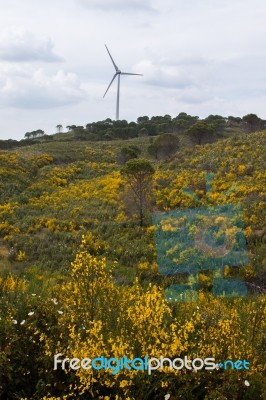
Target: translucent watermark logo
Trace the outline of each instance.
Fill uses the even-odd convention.
[[[141,358],[130,359],[126,356],[118,359],[113,357],[109,358],[102,356],[91,359],[87,357],[82,359],[76,358],[62,358],[62,353],[59,353],[54,356],[54,370],[61,369],[63,370],[68,369],[76,370],[80,369],[87,370],[91,369],[108,371],[115,375],[123,370],[147,371],[150,376],[156,369],[161,371],[165,368],[172,370],[180,370],[185,369],[194,371],[205,370],[211,370],[223,368],[225,370],[243,370],[241,369],[249,370],[249,362],[245,360],[238,360],[234,361],[230,360],[223,362],[216,363],[215,358],[209,357],[203,359],[198,357],[190,360],[188,357],[171,359],[162,356],[158,358],[154,357],[149,358],[148,356]]]
[[[165,291],[165,295],[168,300],[185,302],[192,301],[197,301],[199,286],[199,273],[206,270],[213,272],[213,292],[214,296],[241,297],[247,294],[246,286],[243,281],[224,277],[224,266],[239,267],[246,265],[248,261],[241,206],[237,204],[223,204],[221,205],[211,205],[204,207],[177,210],[158,213],[153,214],[153,222],[158,264],[160,274],[170,276],[181,274],[187,274],[188,283],[182,284],[178,283],[170,285]],[[213,174],[206,174],[207,197],[210,193],[212,184]],[[191,192],[186,191],[186,194],[194,196]]]

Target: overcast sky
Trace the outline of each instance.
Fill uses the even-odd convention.
[[[120,118],[135,122],[137,117],[169,114],[173,117],[183,112],[203,118],[211,114],[242,116],[248,113],[254,113],[266,120],[266,0],[71,0],[0,0],[0,139],[21,139],[27,131],[42,129],[48,134],[56,132],[56,125],[80,125],[108,118],[115,119],[116,81],[103,100],[103,95],[114,74],[114,69],[104,45],[106,43],[117,65],[122,71],[140,73],[145,76],[121,76],[121,93]]]

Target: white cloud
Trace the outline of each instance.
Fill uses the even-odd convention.
[[[138,73],[142,73],[144,75],[143,79],[146,83],[157,86],[177,88],[183,88],[188,86],[193,83],[193,79],[185,71],[181,66],[177,65],[173,65],[165,61],[160,62],[156,62],[149,60],[143,60],[135,66],[134,70]]]
[[[213,99],[213,95],[210,90],[200,86],[198,86],[193,87],[185,88],[185,90],[180,91],[177,95],[177,99],[184,104],[195,104],[193,105],[204,103]]]
[[[14,28],[16,29],[9,30],[0,36],[0,61],[17,62],[25,62],[36,61],[55,62],[62,61],[62,58],[53,53],[53,44],[50,38],[43,37],[39,37],[29,31],[22,28]]]
[[[63,70],[59,70],[55,73],[49,75],[41,68],[31,71],[26,74],[23,68],[21,74],[16,75],[12,74],[4,76],[0,76],[0,87],[2,95],[1,97],[0,104],[3,107],[11,107],[23,109],[46,109],[71,104],[76,104],[83,100],[86,96],[85,91],[81,88],[81,84],[76,74],[66,72]]]
[[[85,7],[95,9],[99,9],[103,11],[111,11],[115,12],[120,11],[154,11],[150,0],[78,0],[78,3]]]

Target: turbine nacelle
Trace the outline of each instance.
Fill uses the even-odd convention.
[[[103,98],[106,95],[113,82],[118,75],[117,97],[116,112],[116,120],[120,119],[119,118],[119,105],[120,87],[120,76],[123,75],[135,75],[142,76],[142,74],[138,74],[132,73],[123,72],[118,68],[113,59],[106,45],[105,46],[106,48],[114,67],[116,72],[115,73],[110,83],[105,92]]]

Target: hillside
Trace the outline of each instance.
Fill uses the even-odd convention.
[[[0,398],[36,400],[83,399],[115,399],[158,400],[168,393],[175,399],[262,399],[266,389],[264,381],[265,355],[265,328],[266,246],[265,242],[266,198],[266,131],[237,135],[200,146],[193,146],[181,135],[179,151],[159,161],[149,155],[148,148],[154,138],[142,137],[125,140],[86,142],[78,141],[44,142],[0,152],[0,287],[2,316],[0,322],[1,349]],[[188,218],[188,228],[185,235],[194,235],[198,244],[202,246],[201,234],[196,225],[209,213],[205,210],[214,210],[213,226],[205,226],[204,234],[212,235],[208,243],[230,244],[236,253],[245,248],[245,262],[239,265],[225,256],[222,265],[226,278],[241,279],[247,286],[246,297],[227,298],[224,287],[218,296],[212,293],[215,277],[211,264],[207,264],[205,269],[199,265],[199,287],[192,281],[191,288],[200,295],[191,302],[182,301],[170,302],[165,300],[163,291],[171,282],[172,276],[164,276],[157,257],[160,247],[156,238],[155,219],[161,219],[162,231],[169,243],[174,238],[168,251],[182,271],[183,259],[192,263],[202,258],[188,246],[188,239],[182,237],[182,223]],[[249,359],[252,367],[249,371],[227,371],[219,369],[212,371],[156,371],[150,376],[144,376],[142,371],[121,371],[115,375],[102,371],[53,371],[53,355],[59,353],[72,357],[123,357],[126,353],[130,358],[139,357],[215,357],[216,361]],[[139,157],[149,159],[155,170],[150,200],[146,207],[144,226],[140,226],[131,191],[121,170],[121,150],[136,145],[141,152]],[[220,235],[218,224],[226,231],[226,237]],[[180,274],[173,282],[181,282],[184,277]],[[225,222],[228,215],[232,218],[231,225]],[[204,263],[209,246],[205,245]],[[178,235],[178,244],[175,236],[168,236],[172,232]],[[146,393],[147,384],[151,389]]]
[[[49,267],[53,269],[67,268],[74,255],[83,234],[91,232],[99,238],[107,256],[121,261],[124,266],[135,266],[142,261],[155,262],[155,253],[152,243],[152,236],[138,229],[136,221],[128,216],[121,196],[124,184],[119,172],[122,166],[118,162],[119,151],[125,146],[125,141],[89,143],[73,142],[44,143],[19,149],[15,151],[1,153],[1,223],[0,227],[1,241],[1,268],[22,269],[30,265],[36,265],[42,268]],[[215,173],[210,201],[212,205],[224,203],[240,202],[243,206],[244,218],[253,268],[264,276],[265,266],[262,256],[264,248],[262,239],[265,217],[265,132],[261,132],[235,137],[204,146],[199,146],[195,149],[182,145],[176,156],[159,163],[155,162],[156,170],[153,210],[161,211],[179,208],[206,206],[205,181],[206,172]],[[127,145],[134,144],[143,150],[141,156],[147,158],[148,137],[128,140]],[[186,188],[193,189],[199,198],[195,201],[182,192]],[[222,197],[231,186],[236,186],[235,191]]]

